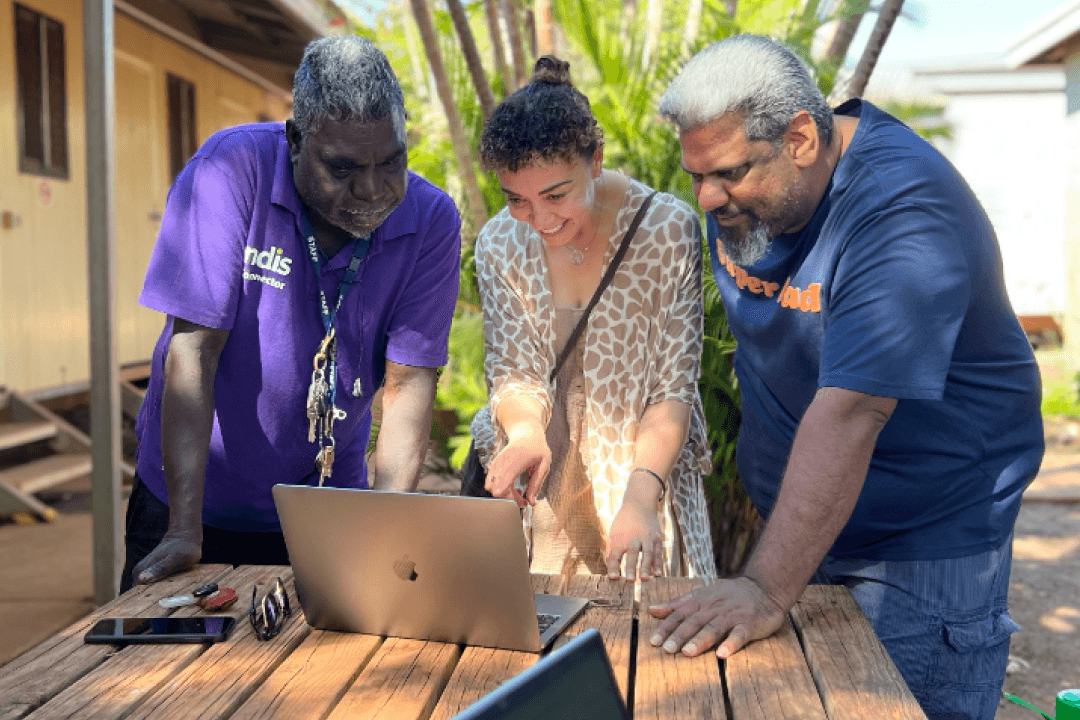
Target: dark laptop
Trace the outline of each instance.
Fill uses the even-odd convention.
[[[595,629],[589,629],[492,692],[456,716],[451,720],[628,720],[629,716],[614,675],[600,635]]]

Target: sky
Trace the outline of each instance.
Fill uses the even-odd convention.
[[[997,53],[1003,54],[1034,25],[1063,6],[1073,4],[1076,0],[906,0],[904,7],[905,16],[897,19],[878,62],[883,65],[909,66],[944,58]],[[872,16],[867,16],[852,44],[851,56],[857,58],[857,52],[864,46],[873,26]]]
[[[904,13],[894,26],[879,61],[880,65],[908,67],[947,58],[1007,53],[1016,40],[1035,24],[1063,6],[1072,4],[1076,0],[905,0]],[[851,46],[848,62],[855,63],[872,30],[875,14],[865,18]],[[360,18],[367,16],[369,7],[381,5],[385,0],[338,0],[339,4],[349,8]],[[881,5],[881,0],[871,0],[871,6]]]

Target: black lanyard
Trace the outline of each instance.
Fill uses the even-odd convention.
[[[325,332],[324,345],[333,338],[337,312],[349,287],[355,283],[360,265],[370,246],[370,236],[356,238],[353,254],[344,276],[339,282],[336,301],[331,308],[321,286],[321,262],[313,228],[306,212],[302,207],[301,214],[304,233],[307,243],[310,261],[315,273],[317,287],[319,287],[320,313]],[[336,396],[336,348],[332,348],[327,361],[328,404],[333,407]]]

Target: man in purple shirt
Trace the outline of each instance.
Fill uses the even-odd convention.
[[[153,582],[198,563],[283,564],[289,563],[270,491],[274,483],[322,483],[366,489],[371,397],[383,386],[381,429],[375,451],[375,489],[412,490],[417,483],[429,435],[437,368],[447,361],[447,338],[458,289],[460,221],[452,200],[428,182],[408,172],[403,93],[384,55],[365,38],[336,36],[309,44],[294,83],[294,119],[284,124],[245,125],[216,133],[202,146],[174,182],[140,301],[169,316],[153,356],[151,379],[136,427],[139,438],[138,471],[127,513],[127,558],[121,586]]]

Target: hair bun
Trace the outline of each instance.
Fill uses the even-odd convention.
[[[569,63],[552,55],[546,55],[541,57],[536,61],[530,82],[535,82],[554,84],[563,84],[572,86],[569,69]]]

